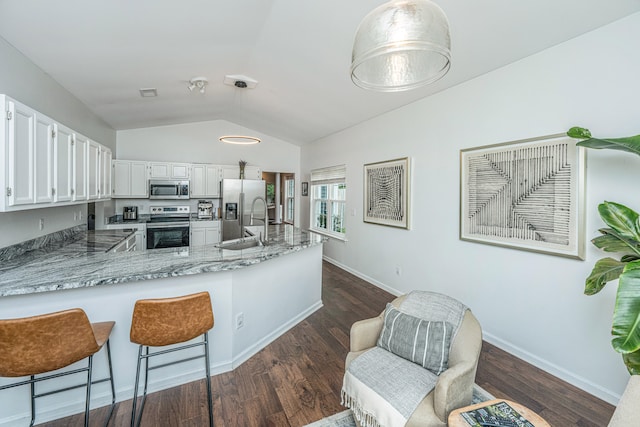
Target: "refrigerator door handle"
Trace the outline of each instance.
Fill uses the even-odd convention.
[[[240,231],[240,236],[244,238],[244,196],[246,195],[242,191],[239,195],[239,203],[238,212]]]

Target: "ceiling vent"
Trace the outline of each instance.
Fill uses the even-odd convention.
[[[157,97],[157,89],[155,88],[141,88],[139,90],[141,97]]]
[[[258,81],[250,77],[243,75],[226,75],[224,79],[224,84],[235,87],[240,88],[245,88],[252,89],[256,87],[258,83]]]

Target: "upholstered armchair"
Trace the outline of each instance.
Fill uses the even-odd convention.
[[[477,366],[482,344],[482,332],[478,321],[469,309],[456,300],[445,295],[428,292],[414,291],[392,301],[384,312],[377,317],[356,322],[351,328],[349,352],[346,359],[346,370],[342,393],[343,404],[353,410],[358,425],[379,426],[393,426],[397,425],[416,426],[446,426],[449,413],[453,410],[471,403]],[[401,335],[403,330],[413,348],[401,357],[402,351],[394,348],[393,335]],[[449,345],[448,349],[436,342],[430,344],[434,351],[427,349],[428,343],[416,344],[419,340],[445,341],[445,335]],[[439,323],[445,324],[444,330],[452,329],[450,335],[443,334]],[[427,361],[435,356],[430,351],[437,356],[435,368]],[[412,330],[405,325],[411,322],[418,327]],[[360,372],[358,379],[354,377],[354,371]],[[408,401],[413,399],[415,410]],[[389,401],[396,401],[391,404],[394,408],[389,407]]]
[[[640,400],[640,375],[631,375],[630,379],[610,421],[607,427],[627,427],[636,425],[640,419],[640,409],[638,403]]]

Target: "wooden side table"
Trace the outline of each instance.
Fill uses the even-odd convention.
[[[520,404],[504,399],[495,399],[483,402],[457,409],[451,412],[448,418],[448,427],[471,427],[460,414],[469,411],[481,408],[493,404],[501,402],[505,402],[536,427],[550,427],[550,425],[541,417],[531,410]]]

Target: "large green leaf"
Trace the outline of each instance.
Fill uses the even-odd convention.
[[[599,149],[608,149],[622,151],[640,155],[640,135],[635,135],[637,136],[611,139],[602,139],[592,138],[578,142],[576,145],[588,148]]]
[[[567,133],[568,136],[579,139],[585,139],[577,143],[578,146],[582,146],[587,148],[600,149],[610,149],[628,152],[640,155],[640,135],[620,138],[608,138],[606,139],[592,138],[590,131],[587,129],[579,127],[572,127]]]
[[[640,256],[639,256],[635,254],[626,254],[628,255],[623,255],[620,260],[621,262],[626,263],[634,261],[640,259]]]
[[[598,260],[594,266],[590,275],[586,280],[584,293],[587,295],[593,295],[597,293],[610,281],[617,279],[621,274],[626,264],[611,258],[605,258]]]
[[[622,354],[623,361],[627,367],[628,371],[631,375],[636,375],[640,374],[640,350],[634,352]]]
[[[599,230],[604,236],[599,236],[591,240],[594,245],[606,252],[612,252],[629,254],[629,255],[633,254],[640,257],[640,243],[633,239],[626,238],[624,237],[614,230],[609,228],[604,228]]]
[[[613,235],[606,235],[600,236],[590,240],[594,245],[600,249],[606,252],[625,253],[629,251],[629,245],[625,241],[618,238]]]
[[[573,138],[580,139],[584,139],[591,138],[592,136],[589,130],[585,128],[579,127],[572,127],[567,133],[568,136]]]
[[[612,335],[614,336],[612,343],[615,350],[621,353],[631,353],[640,349],[640,261],[635,261],[627,264],[619,278],[618,288],[613,320]]]
[[[638,213],[627,207],[617,203],[604,201],[606,202],[599,205],[598,209],[600,216],[605,223],[623,237],[640,242],[640,226]]]

